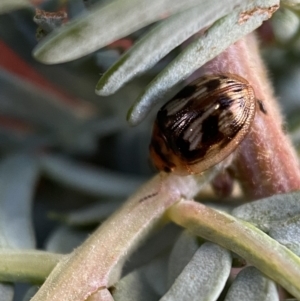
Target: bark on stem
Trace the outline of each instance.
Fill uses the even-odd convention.
[[[254,88],[257,99],[261,100],[266,111],[266,114],[258,107],[251,131],[239,147],[235,162],[235,174],[240,181],[245,192],[250,198],[254,199],[271,195],[300,189],[300,174],[299,163],[296,154],[290,141],[283,131],[283,120],[266,73],[266,69],[259,55],[257,40],[255,34],[251,34],[232,45],[225,51],[217,57],[205,65],[202,70],[205,74],[228,73],[237,74],[247,79]]]

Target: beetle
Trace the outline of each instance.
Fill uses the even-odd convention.
[[[159,110],[154,124],[150,146],[150,156],[156,168],[161,171],[172,172],[181,175],[197,174],[206,170],[222,161],[230,155],[239,145],[248,133],[256,112],[256,99],[254,91],[252,87],[247,80],[238,75],[232,74],[217,74],[204,76],[197,79],[185,87]]]

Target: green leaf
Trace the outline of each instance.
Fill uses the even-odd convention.
[[[269,235],[277,241],[285,246],[299,256],[300,256],[300,215],[296,216],[288,219],[287,220],[272,224],[269,231]]]
[[[235,218],[223,212],[219,212],[196,202],[188,201],[181,201],[168,209],[168,215],[174,222],[188,229],[197,235],[220,245],[232,251],[245,259],[248,263],[253,265],[268,277],[282,286],[293,295],[297,298],[300,298],[300,258],[293,253],[288,249],[249,223]]]
[[[155,287],[155,283],[162,285],[165,281],[166,271],[167,269],[165,260],[157,259],[142,267],[130,273],[120,280],[116,285],[116,289],[113,295],[115,301],[147,301],[158,300],[160,295]]]
[[[166,68],[147,86],[144,92],[138,98],[128,113],[128,122],[132,125],[136,125],[142,121],[148,114],[152,107],[158,103],[167,92],[177,84],[184,80],[195,71],[207,62],[219,54],[232,44],[261,25],[263,21],[267,20],[270,17],[267,8],[280,5],[278,0],[259,0],[249,2],[215,23],[207,32],[191,44]],[[258,7],[261,10],[266,7],[265,13],[255,13],[249,14],[249,18],[241,21],[241,16],[244,12],[253,11]]]
[[[172,285],[175,280],[184,268],[189,262],[197,250],[198,250],[200,245],[196,236],[191,234],[189,231],[183,231],[182,233],[176,242],[172,250],[169,261],[168,274],[168,289]]]
[[[279,221],[284,221],[289,218],[300,214],[300,192],[293,192],[291,193],[281,194],[275,195],[242,205],[234,209],[231,214],[236,217],[243,220],[250,222],[255,225],[259,228],[266,232],[269,232],[270,227],[273,223],[278,224]]]
[[[71,228],[66,226],[61,226],[52,233],[48,239],[46,244],[45,249],[50,252],[63,254],[67,254],[71,252],[77,247],[86,239],[88,235],[88,231],[81,231],[78,229]]]
[[[300,4],[300,1],[298,0],[283,0],[281,1],[283,5],[286,5],[292,7],[290,8],[294,8],[298,9]]]
[[[37,160],[32,156],[25,154],[15,154],[3,159],[0,164],[0,224],[0,247],[5,248],[22,249],[35,248],[35,240],[31,214],[32,212],[32,205],[36,182],[39,175],[39,168]]]
[[[290,41],[297,33],[299,29],[299,26],[300,22],[299,17],[296,13],[289,9],[285,8],[281,8],[281,9],[277,11],[271,21],[272,23],[272,28],[276,39],[280,42],[284,44]]]
[[[5,71],[0,68],[0,80],[3,86],[1,90],[0,107],[2,114],[4,114],[27,121],[37,126],[42,129],[55,132],[61,132],[67,129],[73,128],[77,125],[82,122],[75,112],[71,110],[69,106],[65,105],[60,99],[51,94],[46,93],[44,90],[21,78]]]
[[[13,285],[9,284],[0,283],[0,301],[13,301],[14,297],[14,289]]]
[[[115,0],[106,5],[96,5],[91,8],[92,12],[72,21],[49,35],[34,50],[33,54],[39,61],[50,64],[70,61],[91,53],[100,48],[143,27],[161,19],[164,16],[169,16],[180,11],[193,7],[205,1],[206,0],[187,0],[183,1],[163,0],[153,0],[150,2],[147,0]]]
[[[97,196],[107,195],[120,197],[129,195],[133,191],[141,184],[141,180],[133,177],[127,176],[101,168],[90,167],[67,158],[67,157],[51,155],[45,155],[40,157],[41,166],[44,172],[51,178],[72,188]]]
[[[223,289],[230,273],[231,267],[231,257],[230,252],[215,244],[207,242],[202,245],[196,252],[192,258],[177,278],[169,290],[159,301],[197,301],[216,300]]]
[[[1,0],[0,5],[0,14],[8,12],[12,10],[19,9],[26,7],[30,7],[31,5],[29,0]]]
[[[30,301],[34,295],[38,290],[38,286],[31,286],[27,291],[25,294],[23,299],[21,300],[24,301]]]
[[[51,218],[60,220],[63,222],[73,226],[85,226],[93,224],[98,224],[112,214],[121,204],[121,200],[115,200],[109,199],[109,200],[91,205],[85,208],[74,210],[68,213],[64,213],[56,212],[51,214]]]
[[[214,0],[204,2],[193,8],[173,16],[162,22],[147,34],[139,41],[114,64],[101,78],[96,87],[96,93],[100,95],[110,95],[123,86],[127,82],[134,77],[150,68],[158,62],[163,57],[172,50],[201,29],[210,25],[214,22],[228,13],[234,8],[241,4],[244,0],[228,0],[224,1]]]
[[[254,267],[246,267],[238,274],[230,288],[228,292],[224,301],[238,301],[242,300],[253,301],[279,301],[279,297],[275,283],[267,278],[258,270]]]

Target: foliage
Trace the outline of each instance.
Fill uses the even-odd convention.
[[[298,170],[288,141],[286,158],[275,151],[254,175],[246,172],[240,183],[230,176],[234,189],[229,197],[216,188],[216,176],[228,166],[223,163],[200,175],[182,177],[161,173],[153,177],[147,162],[151,128],[158,103],[169,98],[181,85],[205,70],[223,70],[216,56],[224,54],[230,45],[252,41],[246,35],[258,28],[262,51],[274,78],[275,88],[281,99],[280,105],[287,118],[286,126],[297,150],[299,146],[299,53],[299,1],[285,0],[271,20],[261,24],[272,16],[280,3],[276,0],[230,0],[218,1],[191,0],[185,1],[163,0],[65,1],[59,0],[37,1],[1,1],[0,8],[0,83],[1,87],[0,108],[0,216],[0,261],[0,300],[29,300],[36,292],[35,285],[45,283],[32,300],[227,300],[273,300],[280,300],[275,282],[282,287],[279,291],[284,299],[291,295],[300,300],[299,195],[300,177],[291,167],[286,170],[273,167],[276,157]],[[49,33],[48,28],[56,27],[55,14],[38,21],[44,36],[38,44],[34,37],[37,25],[32,22],[36,6],[47,11],[66,10],[70,20]],[[240,67],[249,63],[262,84],[255,86],[256,91],[268,90],[268,80],[254,63],[258,57],[256,48],[249,42],[250,55],[247,60],[238,55],[232,65]],[[271,109],[265,93],[264,97],[269,118],[281,127],[281,115]],[[239,169],[245,152],[245,145],[231,167]],[[232,275],[241,267],[235,263],[244,261],[253,266],[242,269],[236,278]],[[265,146],[260,143],[254,156],[258,161],[267,154],[258,150]],[[257,174],[264,174],[266,182],[257,180]],[[26,287],[12,285],[19,282],[28,283]],[[270,141],[283,140],[270,134]],[[248,142],[258,145],[252,135]],[[217,195],[209,187],[209,182],[217,191]],[[139,126],[131,129],[127,124]],[[124,119],[128,110],[128,122]]]

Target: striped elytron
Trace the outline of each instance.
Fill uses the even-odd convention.
[[[237,75],[227,74],[220,74],[218,75],[210,75],[199,78],[184,88],[172,99],[163,106],[159,111],[154,125],[150,147],[150,154],[153,162],[157,169],[184,175],[200,173],[222,161],[234,151],[245,137],[249,130],[255,114],[256,108],[256,100],[253,88],[245,79]]]

